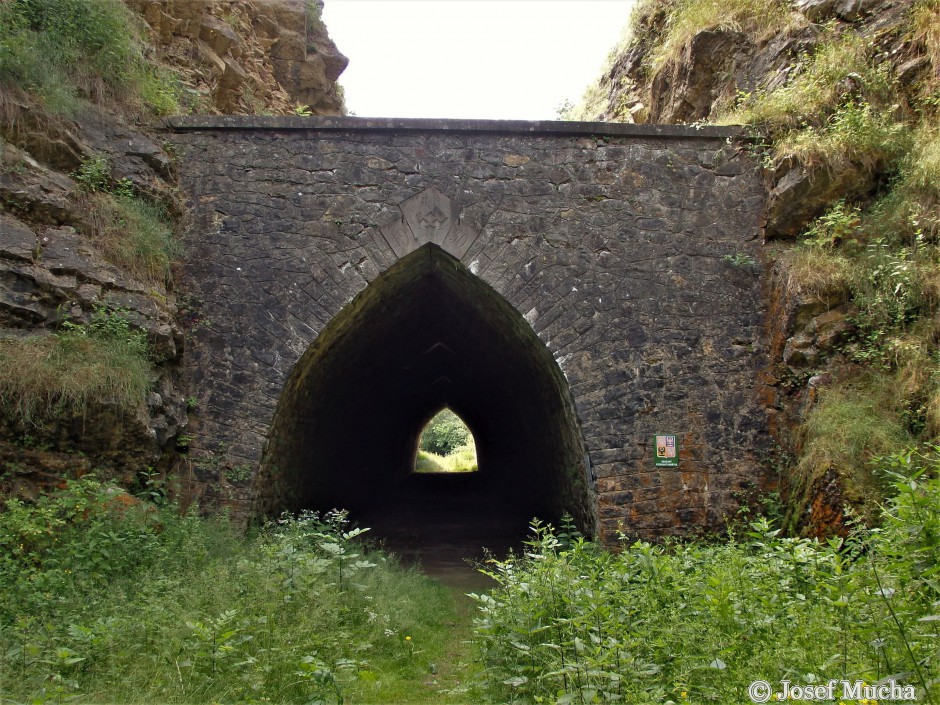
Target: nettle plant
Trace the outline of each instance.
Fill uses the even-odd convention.
[[[890,677],[916,686],[920,700],[933,703],[940,694],[940,653],[936,631],[940,620],[940,455],[921,459],[910,453],[880,461],[896,493],[885,510],[881,527],[826,541],[784,537],[766,519],[752,522],[743,535],[721,544],[624,542],[620,554],[606,553],[582,538],[563,536],[545,524],[533,524],[534,535],[524,556],[491,562],[488,572],[500,585],[490,593],[472,595],[480,610],[475,630],[482,658],[484,688],[493,701],[562,703],[741,702],[754,679],[824,684],[830,679],[873,682]]]

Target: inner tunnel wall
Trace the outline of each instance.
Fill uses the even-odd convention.
[[[184,357],[184,376],[195,402],[184,492],[204,505],[228,505],[236,514],[251,511],[253,482],[282,392],[300,357],[350,301],[399,259],[382,232],[403,218],[399,205],[427,189],[436,189],[454,202],[461,223],[479,234],[460,261],[520,313],[557,362],[571,391],[595,481],[598,521],[603,538],[612,539],[618,530],[643,537],[717,530],[745,493],[767,482],[758,457],[768,438],[759,377],[764,366],[760,285],[760,218],[764,197],[756,167],[717,130],[592,126],[540,130],[537,123],[501,127],[459,124],[333,120],[209,118],[176,121],[172,138],[182,151],[181,181],[190,207],[181,280],[189,324]],[[679,468],[654,468],[651,438],[654,433],[678,433],[681,449]]]

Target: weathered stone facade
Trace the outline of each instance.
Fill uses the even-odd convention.
[[[184,266],[189,326],[184,357],[185,382],[198,403],[190,429],[191,495],[247,511],[259,494],[282,496],[269,488],[283,469],[269,458],[284,437],[271,438],[275,418],[288,418],[285,385],[300,389],[318,369],[299,363],[333,321],[357,309],[319,345],[327,360],[332,346],[356,357],[354,366],[329,361],[358,405],[335,402],[337,416],[366,413],[367,401],[393,420],[397,404],[377,395],[366,350],[373,350],[377,364],[422,332],[441,311],[432,307],[408,318],[417,298],[396,291],[441,297],[487,339],[449,375],[481,366],[481,379],[512,380],[541,365],[525,336],[532,332],[561,368],[567,387],[550,399],[506,397],[499,408],[557,406],[544,423],[574,415],[590,463],[579,469],[589,481],[567,485],[594,516],[580,519],[609,540],[619,530],[646,537],[717,529],[749,489],[766,484],[758,455],[768,438],[757,373],[766,365],[762,339],[760,225],[764,196],[755,166],[734,147],[731,129],[585,123],[522,123],[332,118],[173,118],[172,138],[183,150],[182,185],[191,207]],[[478,409],[478,442],[499,412],[473,390],[480,383],[448,379],[465,398],[469,418]],[[678,433],[682,461],[677,469],[654,468],[651,435]],[[294,435],[316,434],[317,394],[311,391],[291,422]],[[418,428],[447,394],[409,405],[402,428]],[[515,330],[520,337],[513,369],[499,369],[501,356],[485,354]],[[434,265],[392,267],[423,256],[430,251]],[[369,291],[383,291],[394,305],[368,300]],[[474,277],[481,282],[480,296],[465,294]],[[534,371],[532,380],[552,378],[548,368]],[[490,290],[499,296],[472,310]],[[539,484],[537,468],[523,481]],[[514,424],[508,410],[498,424]],[[458,327],[434,335],[461,335]]]

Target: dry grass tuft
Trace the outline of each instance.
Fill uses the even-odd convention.
[[[788,84],[771,92],[759,91],[744,97],[736,109],[716,119],[716,122],[765,126],[773,132],[795,128],[804,123],[824,125],[827,116],[844,102],[844,95],[847,89],[846,78],[866,99],[882,99],[890,96],[890,82],[887,74],[870,63],[868,55],[870,48],[863,38],[853,33],[843,35],[832,35],[820,44],[814,54],[799,58]]]
[[[940,79],[940,0],[917,0],[912,7],[911,16],[911,27],[914,41],[922,46],[932,65],[935,77],[934,84]]]
[[[107,260],[120,267],[141,281],[165,287],[171,279],[171,267],[179,249],[166,210],[135,196],[116,196],[105,193],[93,193],[86,196],[89,208],[92,240]]]
[[[787,290],[796,295],[805,295],[822,300],[839,299],[844,298],[851,290],[855,274],[855,265],[851,260],[835,250],[820,247],[800,246],[784,251],[781,256],[787,266]]]
[[[745,33],[757,44],[770,36],[805,22],[801,15],[779,0],[680,0],[672,5],[668,12],[665,36],[651,57],[653,71],[680,59],[696,35],[704,31],[721,30]]]
[[[908,139],[908,129],[904,123],[895,119],[890,112],[866,103],[849,102],[837,109],[821,127],[810,126],[791,132],[782,138],[775,146],[775,154],[778,159],[794,158],[810,169],[823,168],[834,174],[858,167],[864,172],[873,172],[898,159],[903,155]]]
[[[136,408],[145,402],[150,383],[151,364],[144,334],[138,331],[131,331],[126,321],[115,314],[100,312],[89,326],[73,326],[60,333],[17,339],[0,339],[0,408],[27,421],[65,412],[82,413],[89,404],[113,403],[128,409]]]
[[[914,441],[905,424],[902,402],[897,393],[897,381],[892,373],[870,372],[820,390],[820,401],[809,414],[800,429],[803,443],[802,452],[794,471],[794,486],[808,491],[816,481],[831,471],[839,477],[848,502],[858,507],[868,506],[868,499],[875,500],[883,494],[870,468],[872,459],[902,451],[912,446]]]

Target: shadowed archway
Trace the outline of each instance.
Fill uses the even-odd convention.
[[[520,314],[495,291],[439,247],[429,244],[406,256],[382,274],[336,316],[299,360],[280,398],[256,487],[260,513],[271,513],[284,509],[343,507],[359,520],[398,515],[400,525],[415,503],[444,508],[449,527],[471,539],[493,523],[492,511],[517,528],[520,539],[531,516],[553,519],[568,511],[588,534],[596,530],[595,508],[588,482],[584,444],[565,379],[551,355]],[[448,406],[467,423],[477,442],[479,472],[463,476],[423,476],[412,473],[419,435],[431,416]],[[443,531],[434,516],[414,517],[425,524],[428,541]],[[392,529],[374,526],[380,536]]]

